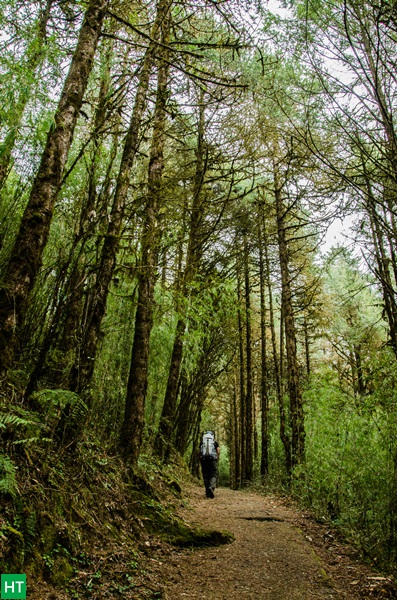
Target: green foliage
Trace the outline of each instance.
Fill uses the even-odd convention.
[[[151,331],[147,398],[146,405],[146,419],[150,433],[154,433],[160,416],[161,406],[161,401],[164,396],[167,383],[168,371],[173,345],[177,320],[178,316],[175,312],[173,305],[173,300],[172,295],[165,290],[156,289],[157,310],[158,316]]]
[[[80,424],[86,416],[88,407],[81,397],[75,393],[68,390],[60,389],[43,389],[33,394],[32,397],[40,403],[45,413],[50,419],[59,418],[66,408],[68,408],[67,418],[71,423]]]
[[[221,454],[219,459],[218,470],[218,486],[228,486],[230,482],[230,459],[228,447],[224,446],[221,449]]]
[[[306,504],[310,505],[320,517],[333,520],[371,556],[394,562],[396,560],[394,535],[397,514],[394,509],[396,489],[396,476],[395,465],[397,441],[394,413],[390,413],[371,399],[362,399],[358,405],[352,396],[342,392],[334,373],[328,369],[314,377],[305,395],[306,407],[306,464],[295,470],[293,484],[294,493]]]
[[[64,588],[75,572],[75,564],[77,563],[77,559],[71,556],[68,550],[58,543],[55,546],[49,554],[44,554],[42,557],[48,576],[55,586]]]
[[[9,495],[14,498],[19,492],[17,483],[15,466],[9,457],[3,454],[0,454],[0,494]]]
[[[26,504],[21,494],[15,501],[14,505],[15,507],[15,514],[13,524],[14,529],[19,532],[21,541],[21,548],[25,556],[32,551],[36,540],[37,530],[37,515],[36,510]]]
[[[26,446],[39,442],[45,443],[49,441],[46,435],[49,430],[44,416],[28,410],[17,404],[9,404],[6,411],[0,411],[0,437],[3,433],[5,441],[5,446],[9,449],[15,446],[21,445]]]
[[[4,429],[9,428],[16,426],[27,426],[33,424],[33,422],[14,414],[0,413],[0,429]]]

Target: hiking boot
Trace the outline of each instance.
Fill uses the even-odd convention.
[[[212,488],[208,488],[207,493],[207,497],[212,498],[214,498],[214,492]]]

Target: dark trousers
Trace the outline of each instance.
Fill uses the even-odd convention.
[[[205,459],[205,458],[201,460],[201,464],[202,472],[204,483],[206,490],[210,489],[214,490],[216,488],[218,472],[218,461],[215,459]]]

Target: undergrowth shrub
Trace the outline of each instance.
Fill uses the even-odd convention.
[[[332,372],[326,372],[320,377],[316,377],[305,394],[306,464],[295,470],[293,480],[293,492],[304,504],[313,508],[318,516],[333,520],[358,544],[363,552],[380,563],[396,565],[396,551],[397,507],[395,498],[397,489],[396,454],[397,431],[393,412],[384,408],[375,396],[354,397],[341,391]]]

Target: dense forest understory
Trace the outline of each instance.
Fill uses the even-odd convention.
[[[103,571],[115,573],[110,556],[129,567],[114,580],[113,598],[122,593],[125,579],[154,535],[179,544],[226,543],[229,534],[192,529],[177,516],[189,475],[199,477],[198,449],[202,430],[214,429],[221,448],[219,481],[233,490],[251,489],[290,497],[342,534],[366,559],[391,578],[397,574],[397,138],[394,124],[397,105],[397,10],[395,0],[286,0],[282,1],[213,0],[0,0],[0,562],[3,573],[28,573],[28,581],[44,580],[75,597],[96,597],[93,584]],[[91,575],[74,596],[68,584],[80,571]]]

